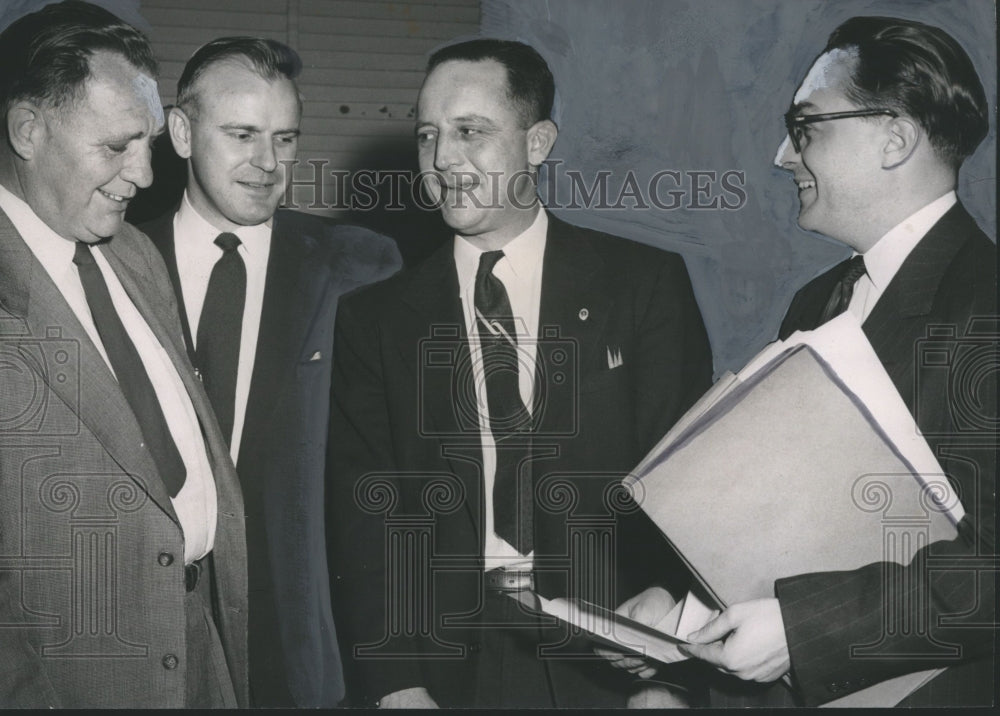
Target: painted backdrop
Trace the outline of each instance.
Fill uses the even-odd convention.
[[[784,133],[782,117],[800,80],[830,33],[841,21],[856,15],[894,15],[940,26],[959,40],[974,60],[992,106],[996,110],[996,7],[991,0],[621,0],[483,0],[483,35],[520,40],[536,47],[550,64],[558,87],[556,119],[561,131],[541,190],[567,220],[682,253],[686,259],[713,346],[716,372],[740,367],[774,336],[794,289],[848,254],[843,247],[797,228],[798,199],[789,174],[771,165]],[[996,115],[989,136],[962,169],[959,196],[989,236],[996,237]],[[607,201],[600,203],[601,176],[607,177]],[[575,199],[591,208],[570,209]]]

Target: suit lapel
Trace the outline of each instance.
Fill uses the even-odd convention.
[[[602,368],[607,348],[600,340],[606,333],[605,327],[614,307],[613,295],[606,283],[607,279],[602,270],[603,262],[587,241],[575,239],[574,228],[550,215],[543,267],[536,374],[535,429],[544,434],[558,434],[568,412],[572,410],[579,387],[591,375]],[[571,376],[561,367],[568,366],[561,358],[564,354],[577,363],[570,366]],[[567,390],[567,377],[573,389]]]
[[[399,315],[397,329],[393,334],[400,337],[397,347],[403,362],[411,372],[419,392],[416,403],[417,419],[421,435],[433,436],[441,446],[441,456],[449,462],[452,470],[462,481],[468,496],[466,506],[482,545],[483,502],[479,497],[483,491],[482,456],[474,378],[453,253],[453,244],[450,240],[415,269],[409,282],[399,290],[407,310]]]
[[[168,273],[178,304],[178,309],[182,332],[188,356],[193,362],[194,358],[194,341],[191,333],[180,280],[174,240],[173,220],[176,213],[176,209],[142,227],[159,250],[164,259]]]
[[[142,436],[130,407],[111,371],[57,287],[17,233],[7,217],[0,212],[0,303],[13,314],[24,320],[24,340],[15,343],[29,365],[37,365],[40,378],[63,403],[72,410],[108,453],[173,520],[177,519],[171,502],[150,454],[141,448]],[[51,363],[47,354],[49,348],[68,345],[79,351],[78,361],[69,380],[58,380],[67,373],[45,369]],[[120,261],[110,261],[120,277]]]
[[[909,406],[912,402],[912,378],[914,340],[924,329],[925,318],[931,311],[936,294],[949,264],[976,226],[960,203],[956,203],[928,232],[913,249],[889,284],[864,324],[863,329],[871,344],[894,384]]]
[[[328,284],[329,270],[324,262],[309,260],[310,251],[315,248],[311,240],[287,229],[277,212],[272,230],[260,323],[240,452],[242,458],[253,447],[256,440],[265,438],[268,432],[269,417],[295,375],[298,361],[317,309],[323,299]]]

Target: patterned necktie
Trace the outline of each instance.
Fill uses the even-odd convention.
[[[474,302],[482,354],[491,430],[496,446],[496,468],[493,492],[494,527],[497,534],[526,556],[532,549],[533,504],[530,465],[530,442],[531,416],[521,400],[519,389],[519,364],[516,334],[509,298],[503,283],[492,274],[493,267],[504,255],[501,250],[481,254],[475,282]]]
[[[104,278],[91,252],[90,245],[77,241],[73,262],[77,267],[88,305],[96,328],[123,393],[137,419],[141,432],[170,496],[175,497],[181,489],[186,478],[186,469],[168,427],[154,389],[136,348],[128,335],[114,306]]]
[[[863,256],[857,255],[848,261],[843,275],[834,288],[829,299],[822,312],[819,325],[823,324],[847,310],[851,301],[855,284],[866,272]]]
[[[222,233],[214,241],[223,251],[211,273],[198,326],[195,355],[196,363],[201,371],[206,392],[212,405],[227,445],[231,445],[234,424],[235,400],[244,307],[246,298],[246,270],[244,262],[237,249],[241,242],[233,233]]]

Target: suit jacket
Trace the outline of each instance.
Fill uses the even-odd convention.
[[[358,674],[359,692],[369,700],[409,687],[425,686],[441,706],[469,705],[474,685],[482,598],[484,499],[476,399],[452,245],[450,241],[420,265],[343,301],[338,315],[332,421],[332,504],[345,628]],[[615,491],[615,486],[711,382],[711,360],[707,337],[681,257],[550,218],[543,265],[539,326],[533,447],[535,571],[538,591],[548,596],[572,594],[610,605],[637,592],[640,584],[623,580],[638,573],[644,578],[676,576],[676,564],[657,565],[649,554],[665,553],[661,539],[634,503]]]
[[[963,502],[966,513],[955,541],[935,543],[919,551],[908,567],[879,562],[851,572],[807,574],[776,581],[775,589],[782,608],[795,685],[807,705],[831,700],[900,673],[944,666],[952,667],[910,696],[903,705],[984,705],[992,702],[996,672],[993,663],[996,609],[995,591],[996,565],[995,509],[997,393],[996,248],[959,203],[954,206],[912,250],[862,328]],[[780,332],[782,339],[795,330],[816,328],[824,305],[843,269],[842,265],[813,280],[794,297]],[[852,657],[851,646],[866,647]]]
[[[55,285],[4,214],[0,213],[0,407],[0,620],[0,704],[6,707],[173,708],[184,706],[186,669],[184,538],[173,507],[150,454],[140,447],[142,436],[136,420],[111,371]],[[200,421],[218,492],[218,522],[213,553],[216,624],[226,660],[214,667],[230,674],[240,706],[247,704],[246,643],[246,558],[242,500],[234,468],[200,382],[194,376],[184,350],[172,292],[162,260],[145,236],[126,223],[116,237],[99,248],[177,369]]]
[[[332,613],[325,538],[324,493],[334,321],[339,296],[357,287],[392,274],[402,265],[393,241],[360,227],[340,225],[313,215],[281,209],[274,217],[259,335],[237,467],[247,509],[250,597],[250,681],[256,704],[308,707],[335,706],[344,694],[344,681]],[[142,226],[164,257],[182,307],[180,312],[186,325],[173,241],[173,212]]]

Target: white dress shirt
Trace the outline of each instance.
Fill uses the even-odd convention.
[[[866,272],[856,283],[848,309],[863,323],[871,313],[874,307],[912,250],[929,231],[957,201],[956,192],[950,191],[919,210],[891,229],[864,254]]]
[[[271,221],[260,225],[242,227],[232,232],[242,241],[237,250],[244,261],[247,280],[235,394],[233,429],[230,445],[231,457],[236,464],[239,453],[257,346],[271,237]],[[173,222],[175,251],[184,305],[192,337],[196,348],[199,322],[212,270],[224,251],[213,242],[222,232],[207,221],[191,206],[186,192]]]
[[[105,246],[93,246],[91,251],[107,285],[114,307],[142,362],[155,392],[168,427],[186,469],[186,478],[183,486],[172,502],[184,535],[186,565],[205,556],[213,549],[217,518],[217,498],[216,487],[196,412],[174,364],[129,297],[104,255]],[[110,369],[114,372],[93,320],[77,268],[73,262],[75,242],[63,238],[50,229],[25,202],[0,185],[0,205],[32,252],[52,279]]]
[[[520,352],[519,369],[519,392],[524,405],[531,411],[534,391],[535,367],[542,278],[542,267],[548,224],[546,212],[541,208],[530,227],[503,247],[504,257],[494,266],[493,275],[503,283],[509,297]],[[490,429],[486,386],[482,376],[482,355],[475,318],[475,279],[482,251],[460,236],[455,236],[454,255],[472,363],[476,379],[479,422],[483,459],[485,510],[485,548],[486,570],[504,566],[528,571],[532,565],[531,555],[523,555],[495,532],[492,497],[496,466],[496,448]]]

